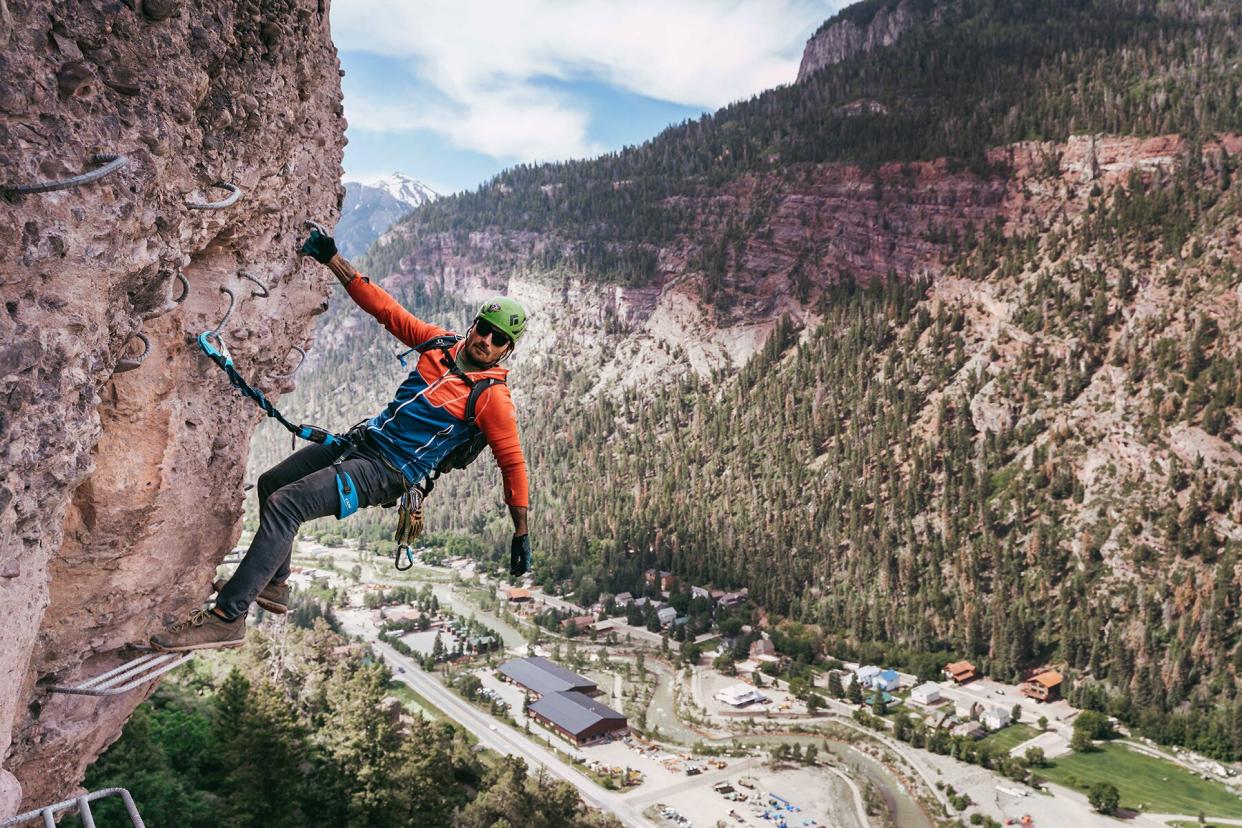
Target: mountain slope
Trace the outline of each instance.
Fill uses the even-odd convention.
[[[1159,738],[1195,745],[1223,758],[1242,754],[1234,690],[1242,660],[1238,629],[1242,399],[1239,219],[1239,10],[1230,3],[1053,2],[959,3],[953,20],[929,19],[906,30],[897,45],[850,56],[803,79],[597,161],[512,169],[480,192],[444,199],[401,222],[361,263],[413,309],[463,326],[471,302],[507,290],[532,307],[531,333],[515,357],[512,381],[532,472],[538,579],[567,582],[584,601],[603,591],[641,590],[641,571],[655,565],[716,586],[745,586],[769,612],[811,624],[809,652],[906,660],[919,651],[970,656],[1002,678],[1047,662],[1067,669],[1078,701],[1105,706]],[[324,350],[301,399],[340,424],[378,409],[400,376],[373,324],[338,303],[319,333]],[[493,470],[482,465],[442,481],[429,507],[429,522],[486,537],[501,554],[506,529]],[[345,365],[357,366],[361,400],[316,393],[348,381]],[[366,517],[351,529],[380,538],[383,516]]]
[[[334,235],[343,256],[354,257],[362,254],[394,223],[414,209],[435,200],[437,194],[416,180],[400,173],[395,173],[371,186],[354,182],[345,183],[345,198],[342,205],[341,217],[334,230]]]

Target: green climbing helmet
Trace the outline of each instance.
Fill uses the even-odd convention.
[[[525,331],[527,318],[525,312],[520,304],[512,298],[500,296],[490,299],[483,304],[475,318],[482,319],[509,336],[515,345]]]

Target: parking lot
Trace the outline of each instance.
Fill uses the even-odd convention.
[[[760,827],[811,828],[826,826],[833,828],[867,828],[859,819],[852,794],[841,779],[823,769],[797,768],[774,771],[756,764],[754,768],[730,774],[714,782],[705,779],[700,783],[691,782],[656,794],[658,798],[645,813],[658,824],[705,828],[716,825],[718,821],[727,825]]]

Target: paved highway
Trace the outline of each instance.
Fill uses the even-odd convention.
[[[375,639],[371,630],[355,628],[349,631],[364,635],[391,666],[404,668],[394,675],[423,696],[433,705],[475,735],[482,745],[499,753],[523,757],[529,764],[542,766],[552,775],[572,784],[586,803],[614,815],[625,824],[634,828],[649,828],[649,824],[641,816],[641,807],[634,808],[622,794],[604,790],[546,747],[470,704],[447,688],[434,676],[423,671],[415,661],[403,655],[387,644]]]

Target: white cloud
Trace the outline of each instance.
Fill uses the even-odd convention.
[[[540,79],[570,80],[591,77],[637,94],[709,110],[794,79],[805,34],[846,0],[589,0],[336,0],[331,20],[338,47],[407,60],[412,75],[435,91],[435,100],[394,100],[389,89],[357,91],[346,100],[346,113],[352,125],[382,131],[432,129],[449,137],[457,146],[507,160],[554,160],[596,154],[602,150],[587,137],[589,114],[581,102],[537,83]]]

